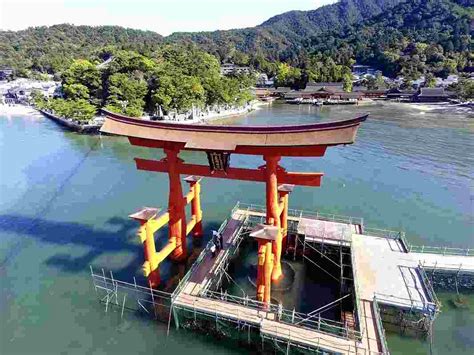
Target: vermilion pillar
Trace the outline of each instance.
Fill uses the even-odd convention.
[[[143,265],[143,270],[144,274],[149,280],[151,287],[156,287],[160,284],[159,263],[157,256],[154,239],[154,232],[155,230],[153,225],[156,216],[159,211],[157,208],[152,208],[146,207],[128,216],[140,223],[140,225],[137,234],[143,244],[144,250],[145,261]]]
[[[202,231],[202,214],[200,198],[200,194],[201,188],[200,183],[201,177],[191,176],[184,179],[190,184],[190,188],[193,193],[193,198],[191,202],[191,212],[193,216],[196,220],[195,225],[193,229],[193,236],[198,237],[202,236],[203,232]]]
[[[149,223],[145,223],[141,226],[145,228],[146,238],[144,244],[144,248],[145,260],[149,263],[150,271],[149,276],[148,274],[148,279],[152,288],[156,287],[160,284],[161,280],[160,279],[160,275],[158,265],[156,258],[156,249],[154,239],[154,234],[150,224]]]
[[[265,301],[264,300],[264,294],[265,284],[264,279],[265,273],[264,271],[265,267],[265,263],[266,245],[267,241],[265,240],[258,239],[258,249],[257,272],[257,300],[261,302]]]
[[[257,276],[257,300],[261,302],[265,303],[265,305],[269,305],[271,301],[271,279],[273,267],[273,263],[272,242],[268,240],[262,239],[258,239],[258,253]]]
[[[268,225],[272,225],[278,228],[278,233],[274,242],[273,243],[274,265],[271,280],[277,280],[282,276],[281,265],[282,235],[280,229],[280,219],[278,195],[278,186],[277,175],[278,163],[280,159],[280,156],[264,156],[266,163],[266,222]]]
[[[280,221],[282,236],[282,250],[286,250],[287,245],[288,223],[288,214],[289,194],[294,190],[294,185],[288,184],[283,184],[278,187],[278,189],[280,204],[281,211],[280,216]]]
[[[272,226],[260,224],[255,227],[250,233],[249,236],[255,238],[258,244],[257,280],[257,300],[264,303],[264,307],[268,307],[271,302],[271,291],[272,273],[274,265],[274,258],[272,250],[273,248],[272,244],[276,239],[276,237],[279,232],[279,228]]]
[[[264,275],[264,284],[265,286],[264,291],[263,302],[268,306],[271,302],[271,291],[272,271],[274,268],[274,263],[272,249],[272,243],[268,241],[265,245],[266,250],[265,254]]]
[[[168,166],[169,184],[169,199],[168,206],[170,218],[169,219],[169,238],[171,242],[174,238],[176,242],[176,246],[170,256],[174,260],[183,260],[186,256],[186,229],[185,206],[183,199],[183,195],[180,177],[178,170],[178,165],[181,161],[178,157],[179,150],[169,149],[164,149]]]

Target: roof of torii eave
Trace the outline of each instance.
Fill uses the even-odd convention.
[[[135,145],[158,148],[177,147],[184,150],[223,151],[245,154],[277,154],[283,156],[323,156],[327,146],[354,143],[359,125],[368,118],[368,114],[355,118],[341,121],[296,125],[270,126],[238,126],[187,124],[167,123],[133,118],[103,110],[106,116],[105,124],[101,127],[101,132],[129,137],[130,142]]]

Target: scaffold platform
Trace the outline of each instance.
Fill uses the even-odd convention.
[[[402,233],[366,228],[362,219],[294,210],[288,210],[288,233],[296,234],[304,245],[313,245],[350,248],[354,290],[354,313],[355,325],[335,321],[284,309],[274,304],[266,305],[247,295],[241,297],[217,291],[215,285],[219,285],[223,278],[229,276],[226,271],[230,260],[255,224],[264,223],[265,215],[264,207],[252,205],[237,204],[227,220],[223,222],[219,230],[223,238],[223,247],[213,257],[209,242],[169,298],[170,313],[181,310],[200,316],[231,322],[257,330],[263,340],[268,340],[289,350],[293,346],[310,350],[322,350],[330,353],[345,354],[388,354],[380,309],[382,305],[405,311],[418,312],[432,322],[440,307],[425,270],[441,270],[460,273],[474,273],[474,257],[472,250],[413,246],[409,244]],[[117,295],[117,286],[131,288],[132,284],[118,284],[116,280],[92,273],[94,285],[105,292],[107,302],[121,300]],[[157,298],[165,296],[142,288],[138,289],[134,281],[134,291]],[[175,324],[179,328],[179,320],[175,314]]]

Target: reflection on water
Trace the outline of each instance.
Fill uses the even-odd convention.
[[[162,352],[179,354],[191,350],[196,354],[240,352],[228,344],[181,331],[166,336],[166,327],[134,316],[126,317],[127,325],[114,312],[104,315],[104,310],[96,301],[88,275],[88,263],[99,269],[103,267],[128,280],[139,274],[143,260],[141,246],[135,235],[136,225],[125,217],[142,206],[167,206],[168,181],[164,175],[136,171],[133,157],[160,159],[162,153],[158,150],[131,147],[126,139],[117,137],[89,137],[62,131],[52,122],[43,118],[1,117],[0,122],[0,307],[0,353],[117,353]],[[361,127],[356,143],[352,146],[329,148],[325,157],[317,159],[299,158],[282,160],[282,166],[293,171],[323,171],[325,175],[321,188],[296,188],[290,198],[290,207],[364,217],[366,225],[405,230],[410,240],[422,244],[473,247],[472,169],[474,165],[473,114],[439,107],[384,103],[364,106],[322,107],[278,105],[263,108],[230,123],[260,125],[305,123],[354,117],[369,112],[369,118]],[[206,235],[220,224],[237,201],[263,204],[265,187],[261,184],[213,179],[204,179],[202,197]],[[445,307],[435,325],[434,351],[438,353],[471,354],[474,329],[473,311],[463,312]],[[389,340],[392,354],[426,353],[427,343],[390,335]],[[257,167],[263,163],[260,157],[232,155],[232,166]],[[180,268],[168,262],[162,269],[164,281],[183,272]],[[197,153],[183,153],[182,158],[189,162],[206,163],[205,155]],[[157,247],[166,242],[166,231],[157,236]],[[315,290],[308,290],[307,297],[314,297]]]

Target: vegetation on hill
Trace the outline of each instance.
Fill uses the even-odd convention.
[[[239,106],[252,99],[249,88],[254,82],[252,77],[244,76],[221,77],[220,72],[220,64],[215,57],[194,47],[185,47],[173,45],[162,45],[149,57],[133,51],[107,49],[109,60],[103,65],[98,65],[86,59],[76,59],[61,75],[62,79],[64,98],[57,98],[46,101],[37,98],[36,102],[40,107],[50,109],[66,117],[73,117],[79,120],[90,119],[91,108],[105,107],[112,111],[132,116],[141,116],[145,110],[154,115],[160,106],[166,114],[171,111],[184,112],[195,106],[200,107],[219,105]],[[76,118],[69,113],[75,108],[81,112]]]
[[[409,79],[416,79],[422,74],[428,73],[443,77],[473,66],[474,60],[472,53],[471,22],[473,18],[473,6],[463,7],[463,0],[458,0],[460,4],[447,0],[411,0],[399,5],[381,15],[354,26],[348,26],[342,31],[327,31],[321,35],[310,38],[306,44],[313,52],[322,53],[335,59],[339,63],[346,64],[354,59],[360,63],[371,65],[382,70],[384,74],[394,76],[400,74]]]
[[[248,65],[275,78],[278,86],[304,87],[308,81],[341,81],[350,89],[350,67],[356,62],[370,65],[382,70],[385,75],[393,76],[402,75],[409,80],[416,79],[422,74],[428,76],[430,85],[434,82],[433,76],[444,76],[470,69],[474,66],[472,39],[472,28],[474,9],[470,0],[341,0],[340,2],[310,11],[294,11],[275,16],[257,27],[238,30],[192,33],[178,33],[165,38],[153,32],[127,29],[111,26],[96,27],[63,25],[31,28],[23,31],[0,31],[0,66],[14,67],[20,77],[36,72],[55,74],[63,80],[66,97],[87,100],[95,106],[105,105],[113,109],[136,113],[144,108],[151,112],[159,104],[166,110],[184,110],[193,105],[203,105],[221,102],[241,101],[247,99],[249,81],[238,82],[236,78],[220,78],[218,62],[229,61],[242,65]],[[114,55],[114,60],[102,68],[98,65]],[[87,65],[89,71],[82,73],[82,65]],[[90,64],[77,62],[82,59]],[[130,87],[136,95],[130,95]]]
[[[137,51],[146,55],[151,54],[159,45],[162,41],[163,37],[155,32],[130,29],[114,26],[103,26],[97,27],[62,24],[48,27],[34,27],[19,31],[0,31],[0,66],[12,67],[24,75],[30,70],[53,74],[64,70],[69,67],[74,59],[83,58],[88,58],[96,54],[98,49],[108,46],[120,49]]]
[[[302,47],[304,39],[330,29],[339,30],[349,24],[354,24],[377,15],[405,0],[342,0],[337,3],[321,7],[311,11],[292,11],[275,16],[256,27],[223,31],[188,33],[175,33],[167,37],[166,41],[185,43],[194,42],[205,50],[217,56],[221,61],[232,59],[237,62],[233,57],[237,51],[249,54],[261,53],[268,59],[272,61],[285,61],[297,66],[300,55],[305,51]]]
[[[300,76],[294,72],[293,78],[284,83],[298,87],[301,81],[313,80],[323,81],[327,80],[342,81],[341,75],[336,73],[350,66],[355,62],[370,65],[383,71],[385,75],[393,76],[402,75],[409,80],[416,79],[422,74],[434,75],[443,77],[473,67],[472,26],[474,11],[472,0],[396,0],[392,1],[358,0],[343,0],[338,3],[322,7],[312,11],[294,11],[275,16],[259,26],[250,29],[194,33],[177,33],[165,39],[169,41],[189,41],[194,42],[223,60],[231,60],[240,64],[249,64],[273,76],[277,73],[279,65],[273,66],[267,61],[283,61],[300,69]]]

